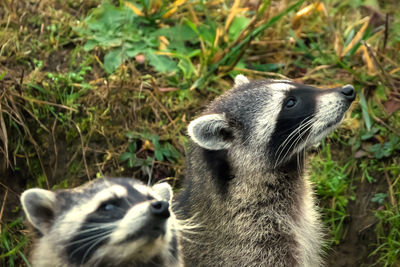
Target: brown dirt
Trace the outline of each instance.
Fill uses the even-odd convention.
[[[377,259],[369,256],[373,250],[373,245],[376,244],[376,235],[374,231],[374,227],[377,221],[373,211],[380,207],[375,203],[371,202],[371,198],[378,192],[386,192],[387,186],[383,177],[375,183],[370,183],[367,181],[361,181],[357,177],[354,184],[355,188],[355,201],[349,201],[348,208],[349,217],[345,222],[343,226],[344,237],[339,245],[332,247],[332,251],[329,252],[329,258],[328,260],[329,266],[336,267],[361,266],[370,266],[376,263]]]

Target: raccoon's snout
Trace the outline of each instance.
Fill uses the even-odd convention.
[[[170,215],[169,208],[169,203],[166,201],[155,201],[150,203],[150,210],[151,214],[159,218],[167,219]]]
[[[349,101],[351,102],[355,100],[356,94],[355,90],[353,86],[348,84],[348,85],[343,86],[340,90],[341,94]]]

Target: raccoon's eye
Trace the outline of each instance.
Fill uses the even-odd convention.
[[[108,203],[106,204],[101,208],[105,211],[110,211],[115,209],[116,207],[114,204]]]
[[[288,99],[285,105],[285,108],[291,108],[295,106],[297,101],[296,100],[296,99],[292,97]]]
[[[111,211],[115,210],[118,206],[118,200],[111,200],[113,201],[108,201],[103,203],[99,206],[98,210],[105,211]]]

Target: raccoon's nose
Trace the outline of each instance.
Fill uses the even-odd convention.
[[[167,219],[170,215],[169,208],[169,203],[166,201],[153,201],[155,202],[151,202],[150,208],[150,212],[157,217],[163,218]]]
[[[351,85],[346,85],[342,87],[340,91],[341,91],[341,92],[345,97],[347,99],[350,101],[353,101],[355,99],[356,95],[356,93],[354,87]]]

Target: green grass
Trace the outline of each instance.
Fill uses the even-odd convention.
[[[376,216],[378,219],[378,224],[376,230],[378,241],[376,245],[376,249],[371,253],[371,256],[378,255],[379,257],[377,265],[382,266],[392,266],[397,264],[400,251],[400,214],[397,206],[393,207],[388,204],[384,209],[376,212]]]
[[[17,266],[21,263],[21,259],[27,266],[30,266],[26,256],[22,250],[24,246],[28,243],[28,237],[21,234],[20,230],[24,229],[24,226],[22,218],[19,218],[7,224],[3,225],[2,224],[0,238],[1,238],[0,247],[0,251],[2,251],[2,254],[0,254],[0,263],[4,266],[11,266],[9,267]]]
[[[343,223],[348,216],[347,209],[348,200],[355,200],[354,191],[351,178],[348,173],[349,166],[352,162],[348,162],[341,166],[337,161],[332,160],[330,144],[323,143],[321,152],[319,156],[313,158],[312,165],[311,179],[315,185],[317,195],[321,202],[321,211],[323,215],[323,221],[327,224],[330,231],[330,244],[339,244],[342,238],[343,232]]]
[[[373,192],[367,204],[368,212],[377,221],[370,226],[372,242],[363,258],[366,264],[393,266],[399,265],[399,244],[400,154],[400,115],[396,108],[399,92],[400,70],[400,14],[398,1],[349,1],[328,0],[319,5],[316,1],[288,1],[286,6],[283,2],[264,0],[256,7],[234,1],[96,1],[42,1],[42,5],[32,6],[28,0],[16,1],[3,1],[0,5],[0,146],[0,175],[5,178],[0,187],[1,199],[6,191],[18,194],[30,187],[66,188],[76,186],[97,175],[134,176],[146,181],[150,177],[155,181],[169,177],[178,188],[182,182],[187,124],[209,101],[232,86],[232,77],[241,72],[253,79],[290,77],[299,82],[325,87],[354,84],[359,97],[341,128],[325,141],[318,155],[313,156],[311,178],[315,184],[324,221],[329,228],[331,245],[337,249],[349,237],[349,224],[353,215],[348,205],[365,201],[357,197],[364,186]],[[1,232],[0,261],[11,266],[25,265],[28,240],[18,210],[18,203],[4,198],[7,215],[0,216]],[[384,24],[389,13],[388,28]],[[295,15],[301,9],[304,15]]]

